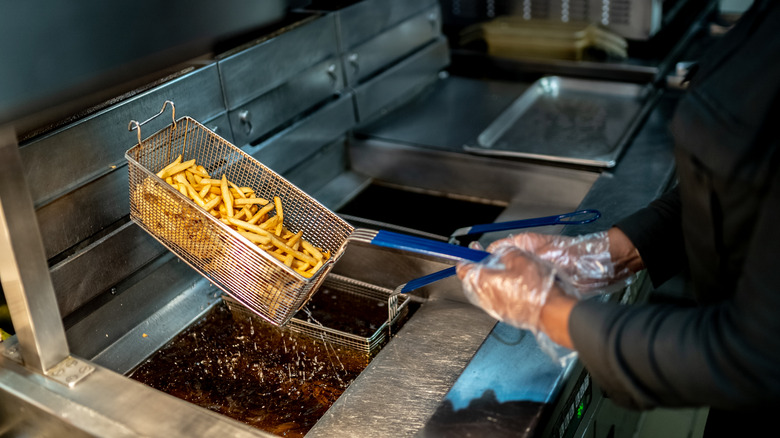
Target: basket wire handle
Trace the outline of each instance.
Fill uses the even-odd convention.
[[[172,111],[172,117],[173,129],[176,129],[175,111],[175,107],[173,102],[169,100],[166,100],[163,105],[161,110],[157,114],[142,122],[138,122],[134,120],[130,120],[128,127],[128,131],[132,131],[133,129],[137,129],[138,143],[141,144],[141,126],[160,116],[164,112],[167,105],[170,104]]]

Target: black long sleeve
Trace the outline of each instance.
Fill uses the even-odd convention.
[[[622,404],[642,408],[660,406],[689,406],[710,405],[728,409],[766,407],[780,403],[780,283],[780,268],[778,254],[780,247],[780,229],[776,221],[780,214],[780,174],[776,174],[770,190],[764,200],[749,247],[744,270],[733,299],[700,308],[675,308],[668,306],[624,306],[607,304],[596,301],[583,301],[576,306],[570,318],[570,332],[581,359],[593,376],[611,397]]]
[[[668,191],[649,205],[618,222],[614,225],[622,230],[638,250],[647,269],[654,286],[658,286],[680,272],[685,265],[686,261],[685,247],[683,243],[681,211],[679,188],[675,186],[672,190]]]

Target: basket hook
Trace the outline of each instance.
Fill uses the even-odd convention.
[[[159,116],[165,111],[166,106],[170,104],[172,111],[172,117],[173,129],[176,129],[175,111],[175,107],[173,102],[169,100],[166,100],[163,105],[161,110],[157,114],[142,122],[138,122],[134,120],[130,120],[128,127],[128,131],[132,131],[133,129],[137,129],[138,141],[141,145],[141,131],[140,127],[145,124]]]

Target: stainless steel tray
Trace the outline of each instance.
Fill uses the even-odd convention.
[[[475,144],[464,145],[465,150],[476,154],[528,158],[598,167],[613,167],[631,137],[651,105],[653,91],[651,87],[636,84],[546,76],[540,79],[531,86],[502,113],[479,135]]]

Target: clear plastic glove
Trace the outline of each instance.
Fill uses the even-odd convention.
[[[580,297],[586,297],[618,290],[629,284],[633,278],[633,273],[628,264],[620,260],[613,262],[608,231],[577,236],[548,235],[533,233],[521,233],[494,242],[486,249],[493,253],[497,248],[510,245],[533,254],[539,258],[554,265],[561,279],[572,286],[574,293]]]
[[[505,244],[493,246],[493,252],[479,263],[461,262],[457,264],[457,274],[462,281],[464,293],[471,303],[479,307],[498,320],[518,328],[532,331],[540,347],[547,355],[564,368],[577,356],[575,352],[553,342],[545,332],[541,319],[542,309],[552,294],[564,294],[571,287],[557,280],[557,272],[554,266],[519,248],[506,241]]]
[[[464,293],[470,302],[483,309],[494,318],[518,328],[532,330],[535,334],[539,329],[541,310],[545,303],[549,294],[555,283],[556,271],[553,266],[540,260],[533,255],[513,245],[504,244],[493,248],[493,252],[479,263],[461,262],[457,264],[457,275],[462,281]]]

